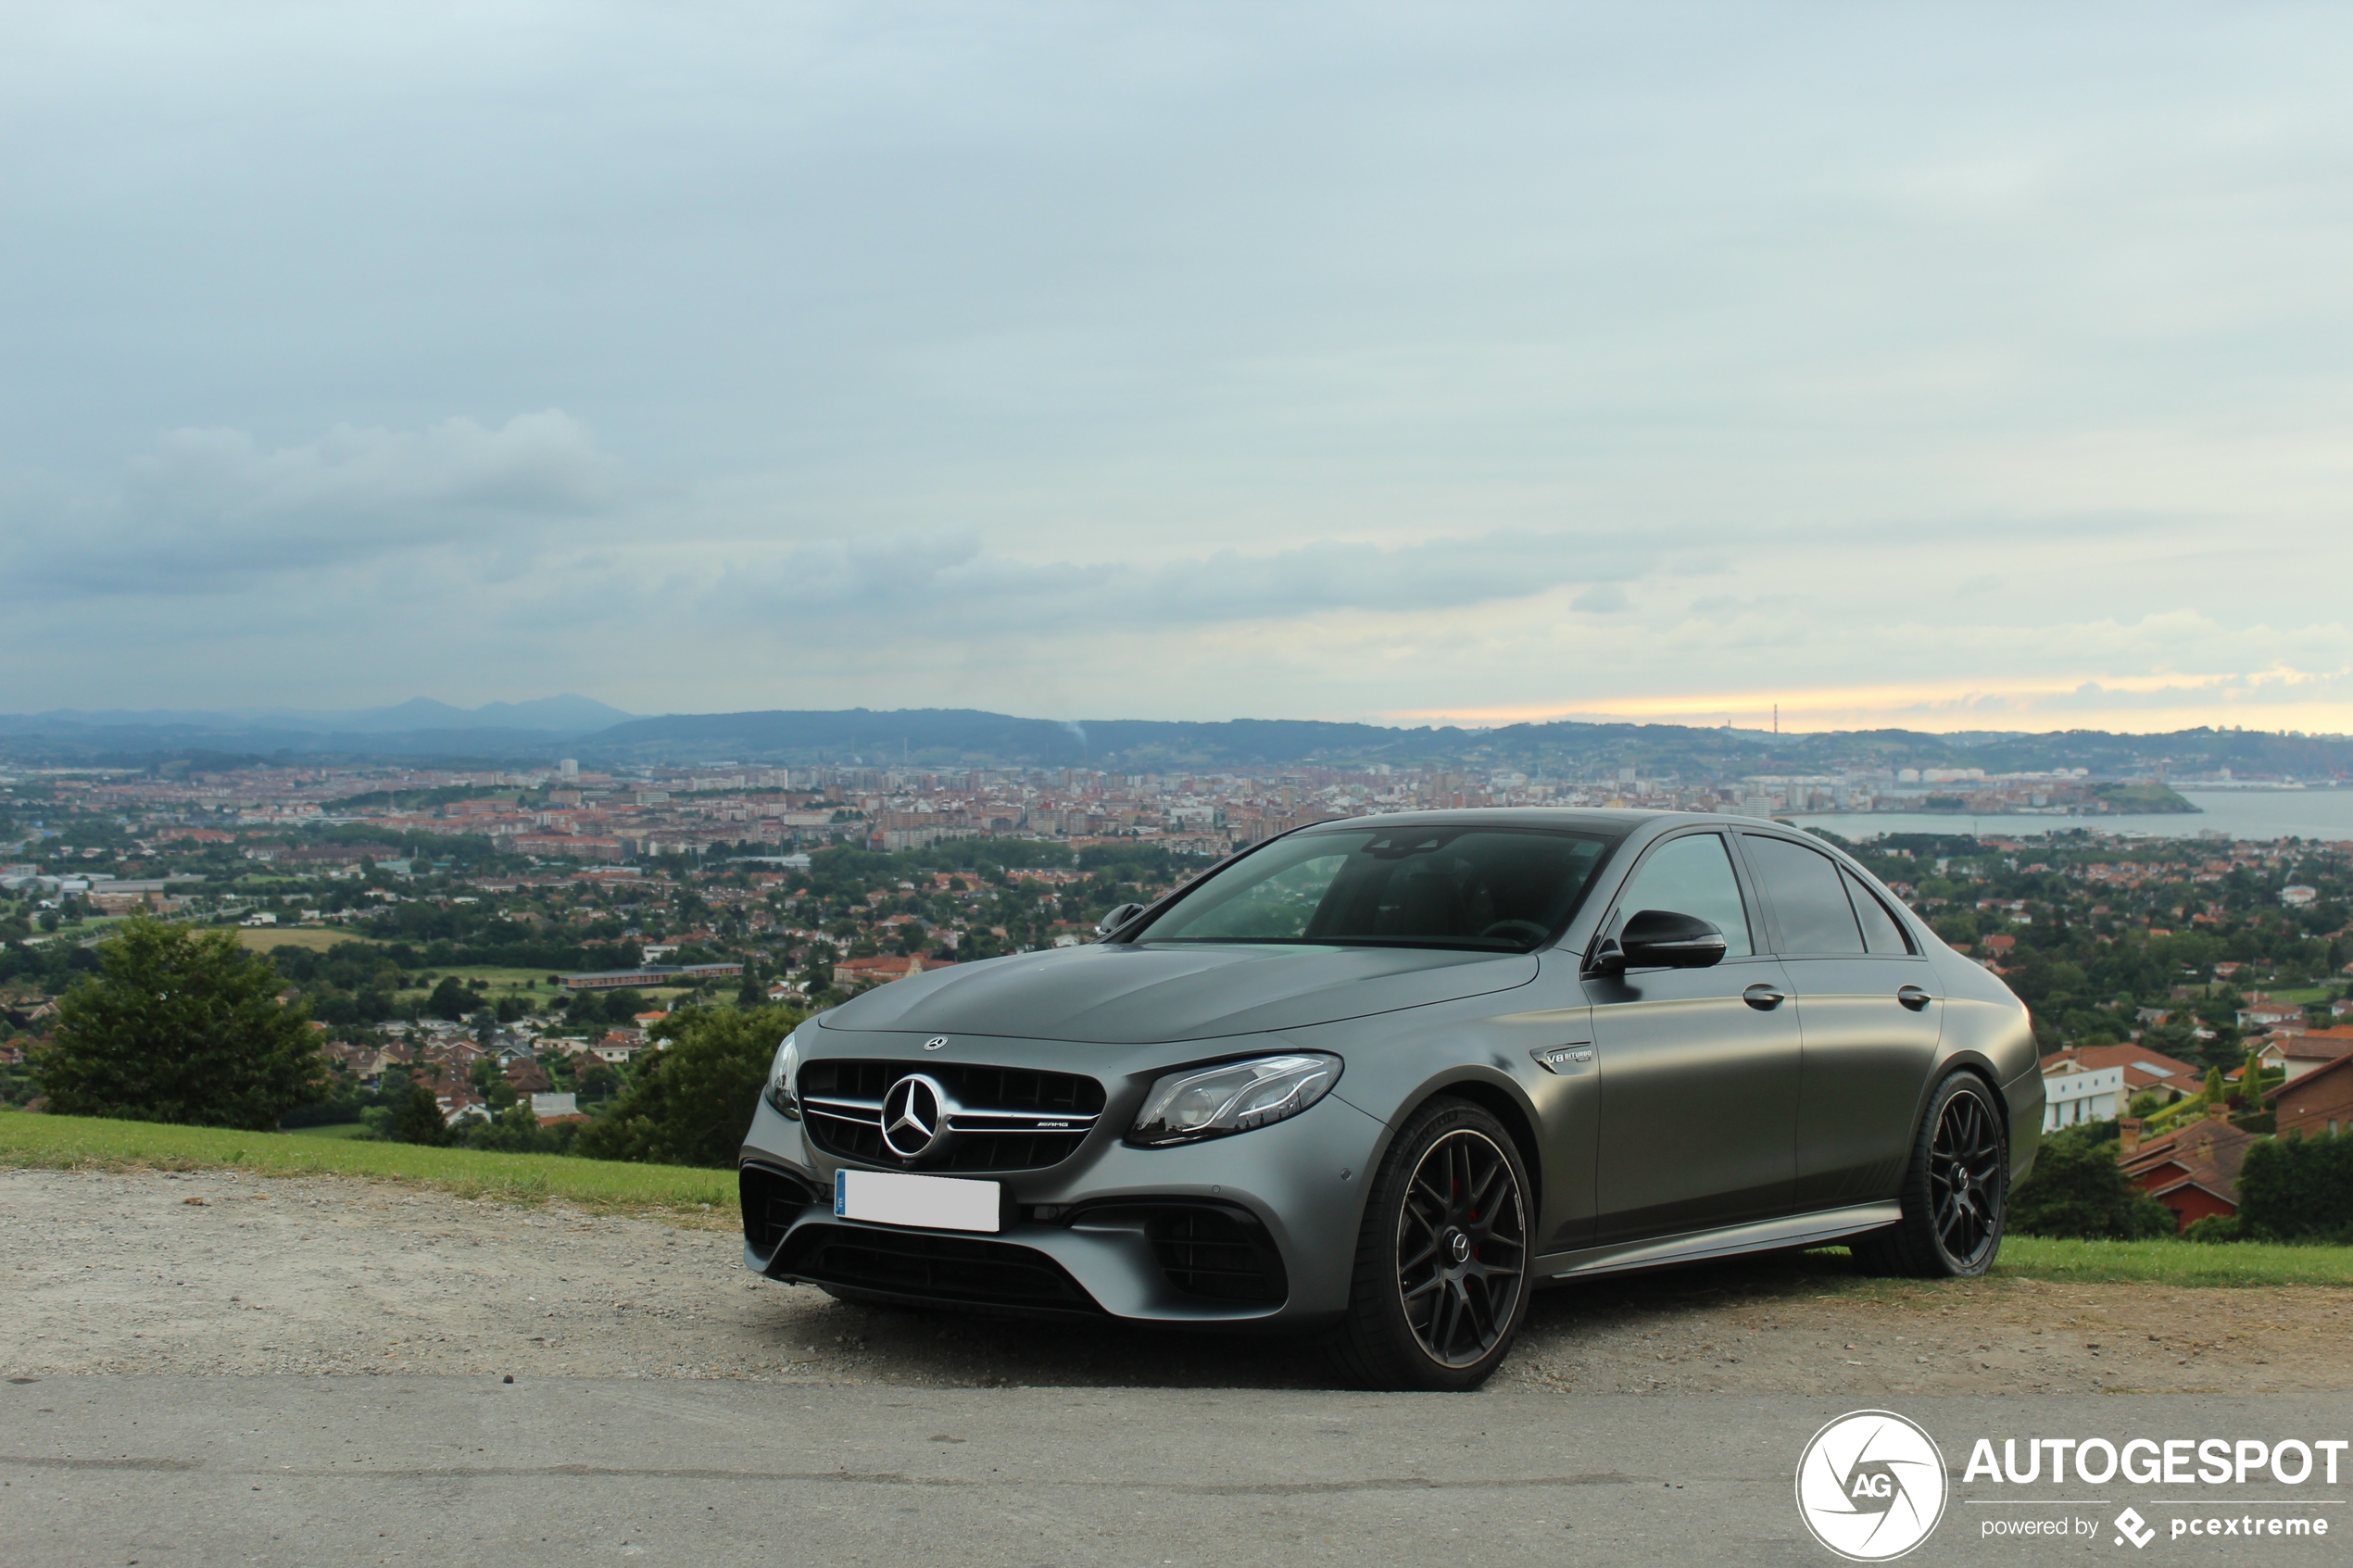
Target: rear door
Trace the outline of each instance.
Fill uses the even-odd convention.
[[[1596,1147],[1597,1245],[1784,1215],[1793,1202],[1794,1128],[1799,1089],[1800,1034],[1780,963],[1761,948],[1761,927],[1722,833],[1703,830],[1662,840],[1648,848],[1602,928],[1613,939],[1631,915],[1648,908],[1694,915],[1718,925],[1728,941],[1727,958],[1706,970],[1647,969],[1586,978],[1601,1080]]]
[[[1917,1130],[1915,1121],[1940,1036],[1943,1001],[1933,969],[1876,893],[1822,851],[1777,834],[1740,834],[1744,858],[1768,913],[1773,945],[1792,985],[1803,1042],[1796,1131],[1796,1212],[1889,1199],[1894,1196]]]

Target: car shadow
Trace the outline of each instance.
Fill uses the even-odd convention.
[[[791,1372],[938,1386],[1073,1386],[1189,1388],[1343,1389],[1351,1387],[1310,1336],[1146,1328],[1082,1319],[1032,1320],[952,1310],[837,1301],[811,1286],[786,1287],[769,1331],[782,1363]],[[1860,1276],[1843,1249],[1748,1257],[1567,1283],[1540,1291],[1530,1305],[1515,1358],[1577,1337],[1665,1323],[1787,1298],[1816,1296]]]

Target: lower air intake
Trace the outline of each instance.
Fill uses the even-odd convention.
[[[1093,1311],[1100,1308],[1056,1262],[1042,1253],[1012,1243],[912,1232],[812,1223],[794,1235],[788,1257],[779,1258],[771,1270],[804,1280],[944,1302]]]

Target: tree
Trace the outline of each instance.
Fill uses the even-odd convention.
[[[2010,1195],[2010,1226],[2022,1234],[2063,1238],[2129,1239],[2168,1234],[2176,1228],[2173,1213],[2138,1189],[2124,1175],[2112,1148],[2114,1123],[2091,1123],[2045,1138],[2034,1168]]]
[[[582,1130],[575,1151],[595,1158],[718,1167],[733,1166],[776,1047],[805,1015],[794,1009],[768,1008],[748,1010],[692,1007],[673,1014],[650,1031],[669,1046],[641,1065],[635,1080],[605,1114]]]
[[[2343,1241],[2353,1238],[2353,1134],[2330,1135],[2307,1139],[2293,1132],[2284,1137],[2259,1141],[2247,1149],[2240,1176],[2242,1204],[2238,1214],[2246,1232],[2264,1238]]]
[[[55,1042],[39,1059],[37,1075],[54,1110],[63,1113],[255,1129],[273,1128],[286,1110],[325,1097],[329,1084],[306,1007],[278,1002],[282,980],[269,960],[245,952],[228,931],[201,931],[137,913],[122,923],[97,953],[98,972],[77,982],[61,999]]]
[[[462,1022],[476,1008],[476,997],[456,976],[444,976],[426,1001],[425,1010],[429,1014],[453,1022]]]
[[[443,1145],[451,1141],[451,1135],[434,1095],[423,1085],[413,1085],[407,1097],[394,1105],[393,1135],[397,1141],[425,1145]]]

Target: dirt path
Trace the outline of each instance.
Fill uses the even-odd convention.
[[[707,1227],[461,1199],[428,1188],[338,1179],[6,1171],[0,1181],[0,1376],[82,1373],[384,1373],[661,1376],[929,1385],[1326,1386],[1319,1363],[1287,1342],[1037,1325],[839,1305],[813,1288],[779,1286],[747,1275],[730,1215],[713,1213]],[[1504,1381],[1569,1392],[1881,1393],[2297,1392],[2353,1390],[2353,1293],[2315,1287],[2213,1289],[1999,1282],[1932,1286],[1854,1281],[1834,1262],[1770,1261],[1582,1286],[1540,1297]]]

